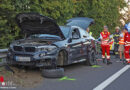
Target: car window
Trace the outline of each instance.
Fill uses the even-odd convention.
[[[80,38],[80,34],[78,28],[74,28],[76,29],[73,29],[72,34],[72,38],[75,39],[79,39]]]
[[[80,28],[80,32],[81,38],[85,38],[86,37],[87,39],[87,34],[85,30],[81,29]]]

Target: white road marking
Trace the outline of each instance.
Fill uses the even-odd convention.
[[[95,88],[92,90],[103,90],[104,89],[109,85],[121,75],[130,68],[130,65],[127,65],[120,70],[107,79],[104,81],[99,85]]]

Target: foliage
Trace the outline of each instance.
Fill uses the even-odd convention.
[[[61,25],[65,24],[66,20],[71,18],[74,17],[90,17],[94,19],[95,21],[95,25],[91,26],[92,33],[93,31],[96,38],[102,30],[103,25],[108,25],[110,30],[110,32],[114,32],[114,27],[118,25],[121,25],[119,21],[121,17],[120,13],[119,12],[119,8],[123,8],[126,5],[124,1],[122,0],[0,0],[0,48],[4,48],[7,47],[12,40],[21,38],[23,35],[20,31],[18,27],[15,22],[15,18],[16,14],[24,12],[37,12],[41,14],[52,18],[56,20],[59,25]]]

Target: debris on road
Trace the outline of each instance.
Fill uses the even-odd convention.
[[[99,68],[103,66],[98,65],[94,65],[90,67],[96,68]]]
[[[69,78],[66,76],[64,77],[63,77],[59,79],[60,81],[65,80],[69,80],[73,81],[77,80],[73,78]]]

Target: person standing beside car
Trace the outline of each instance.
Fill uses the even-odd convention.
[[[115,33],[113,33],[114,45],[114,49],[115,57],[118,58],[119,53],[118,55],[119,42],[120,32],[120,28],[118,27],[115,28]]]
[[[86,30],[87,37],[92,40],[96,40],[95,39],[92,35],[92,32],[90,32],[89,26]]]
[[[122,61],[124,50],[124,41],[125,29],[123,28],[120,35],[119,40],[119,47],[118,52],[119,50],[120,61]]]
[[[89,26],[86,30],[87,33],[91,36],[92,36],[92,32],[90,32]]]
[[[126,63],[129,64],[130,62],[130,23],[129,23],[125,25],[125,29],[127,30],[124,37],[125,47],[125,53],[124,51],[125,55]]]
[[[102,54],[103,63],[105,63],[105,51],[107,54],[107,65],[112,64],[112,62],[110,60],[110,43],[109,45],[110,37],[110,32],[108,31],[108,27],[106,26],[104,26],[104,30],[100,33],[101,44]]]

